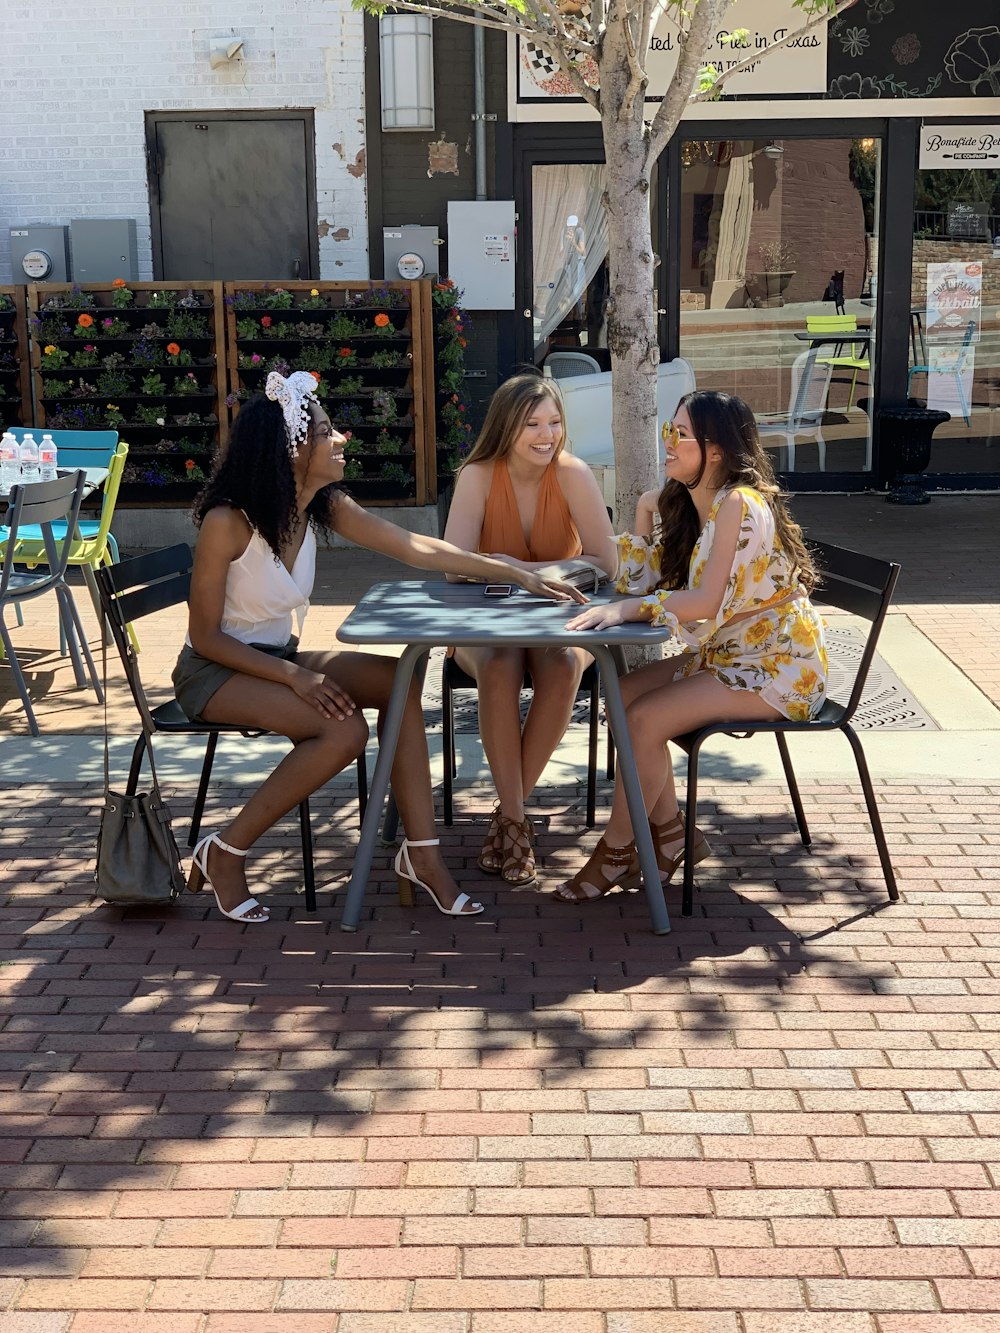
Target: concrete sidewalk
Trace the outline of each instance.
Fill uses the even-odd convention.
[[[320,912],[302,911],[300,864],[291,820],[263,840],[250,870],[274,910],[268,926],[240,929],[189,895],[166,911],[115,910],[91,901],[100,714],[91,696],[68,690],[43,607],[13,638],[32,660],[43,738],[30,740],[14,702],[0,692],[1,867],[5,904],[0,933],[0,1333],[720,1333],[976,1333],[1000,1329],[1000,951],[1000,679],[992,653],[1000,623],[993,497],[942,497],[921,511],[893,510],[874,497],[815,497],[795,502],[810,534],[902,560],[905,571],[882,653],[939,729],[865,735],[903,900],[888,907],[860,794],[839,737],[794,749],[814,843],[802,848],[768,748],[721,748],[706,771],[699,814],[717,855],[700,867],[696,915],[653,938],[641,895],[616,895],[579,910],[547,895],[589,846],[575,741],[562,748],[540,792],[540,891],[503,891],[474,866],[490,801],[475,738],[462,736],[462,784],[444,850],[463,887],[488,905],[482,917],[462,922],[397,906],[388,854],[377,857],[361,931],[343,936],[336,927],[357,823],[346,777],[315,802]],[[324,557],[309,641],[333,642],[336,626],[368,581],[402,572],[361,552]],[[231,746],[211,795],[208,828],[225,820],[276,754]],[[146,677],[165,689],[183,625],[170,616],[141,630]],[[182,837],[201,747],[179,748],[163,762]],[[131,706],[117,688],[110,710],[120,756],[136,730]]]

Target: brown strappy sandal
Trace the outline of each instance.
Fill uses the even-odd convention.
[[[621,848],[609,846],[602,836],[590,857],[577,874],[557,888],[551,896],[557,901],[573,904],[580,904],[593,901],[608,894],[613,888],[634,889],[641,884],[642,876],[634,841]]]
[[[478,867],[486,874],[501,874],[504,862],[504,840],[502,826],[502,816],[498,799],[491,814],[486,837],[477,861]]]
[[[527,816],[521,821],[506,818],[501,813],[500,820],[503,837],[503,862],[500,876],[507,883],[516,887],[527,887],[536,883],[536,869],[533,849],[534,839],[534,830],[530,820]]]
[[[661,824],[649,821],[651,831],[656,851],[657,863],[664,884],[668,883],[684,860],[684,822],[679,812],[674,818]],[[712,850],[702,831],[696,827],[694,845],[692,849],[692,860],[696,865],[712,855]],[[680,840],[681,848],[672,856],[668,855],[664,848]]]

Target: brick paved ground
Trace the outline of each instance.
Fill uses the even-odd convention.
[[[84,784],[4,789],[0,860],[5,903],[0,929],[0,1333],[666,1333],[985,1333],[1000,1329],[1000,946],[1000,777],[971,783],[878,783],[904,901],[887,908],[861,802],[853,786],[803,781],[815,848],[797,844],[781,787],[759,781],[704,783],[703,818],[718,855],[701,868],[697,914],[660,940],[650,935],[641,896],[615,896],[581,912],[534,892],[499,892],[473,866],[489,792],[463,790],[447,853],[464,886],[488,903],[484,917],[462,923],[396,906],[386,855],[377,860],[362,930],[343,936],[327,900],[315,919],[302,912],[292,825],[265,839],[253,873],[271,886],[272,922],[242,931],[190,897],[166,912],[112,910],[89,900],[96,788]],[[968,634],[967,674],[987,690],[988,645],[975,588],[929,530],[914,546],[899,611]],[[579,861],[581,791],[563,786],[541,792],[543,887]],[[319,882],[343,886],[355,822],[345,787],[316,803]],[[332,604],[382,568],[336,555],[325,568]],[[993,508],[982,521],[977,567],[995,581],[991,537]],[[831,500],[819,519],[845,539],[845,511]],[[171,645],[151,635],[148,662],[166,664]],[[39,711],[47,735],[66,726],[46,702]],[[879,523],[863,546],[904,541]],[[220,787],[212,807],[239,804],[243,792]],[[922,511],[926,523],[942,521],[948,500]],[[186,782],[171,794],[178,811],[190,808]]]

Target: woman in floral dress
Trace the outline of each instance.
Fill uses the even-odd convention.
[[[598,628],[641,619],[670,628],[684,653],[642,668],[621,680],[631,737],[662,878],[669,881],[684,856],[684,835],[666,742],[709,723],[812,718],[825,699],[827,667],[822,621],[808,598],[816,576],[798,525],[791,519],[758,436],[753,415],[743,400],[723,393],[695,392],[682,400],[671,427],[666,429],[665,488],[640,497],[636,518],[637,533],[619,538],[626,571],[617,589],[623,593],[652,587],[649,593],[586,609],[569,622],[569,628]],[[561,901],[587,902],[613,889],[637,887],[641,878],[624,791],[619,780],[608,825],[593,854],[577,874],[555,892]],[[692,853],[699,862],[711,852],[700,831]]]

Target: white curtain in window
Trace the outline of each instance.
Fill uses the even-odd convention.
[[[601,202],[605,186],[604,164],[555,164],[534,167],[532,173],[532,224],[534,279],[533,318],[536,355],[540,354],[549,335],[574,309],[578,309],[582,319],[586,289],[608,255],[608,218]]]

